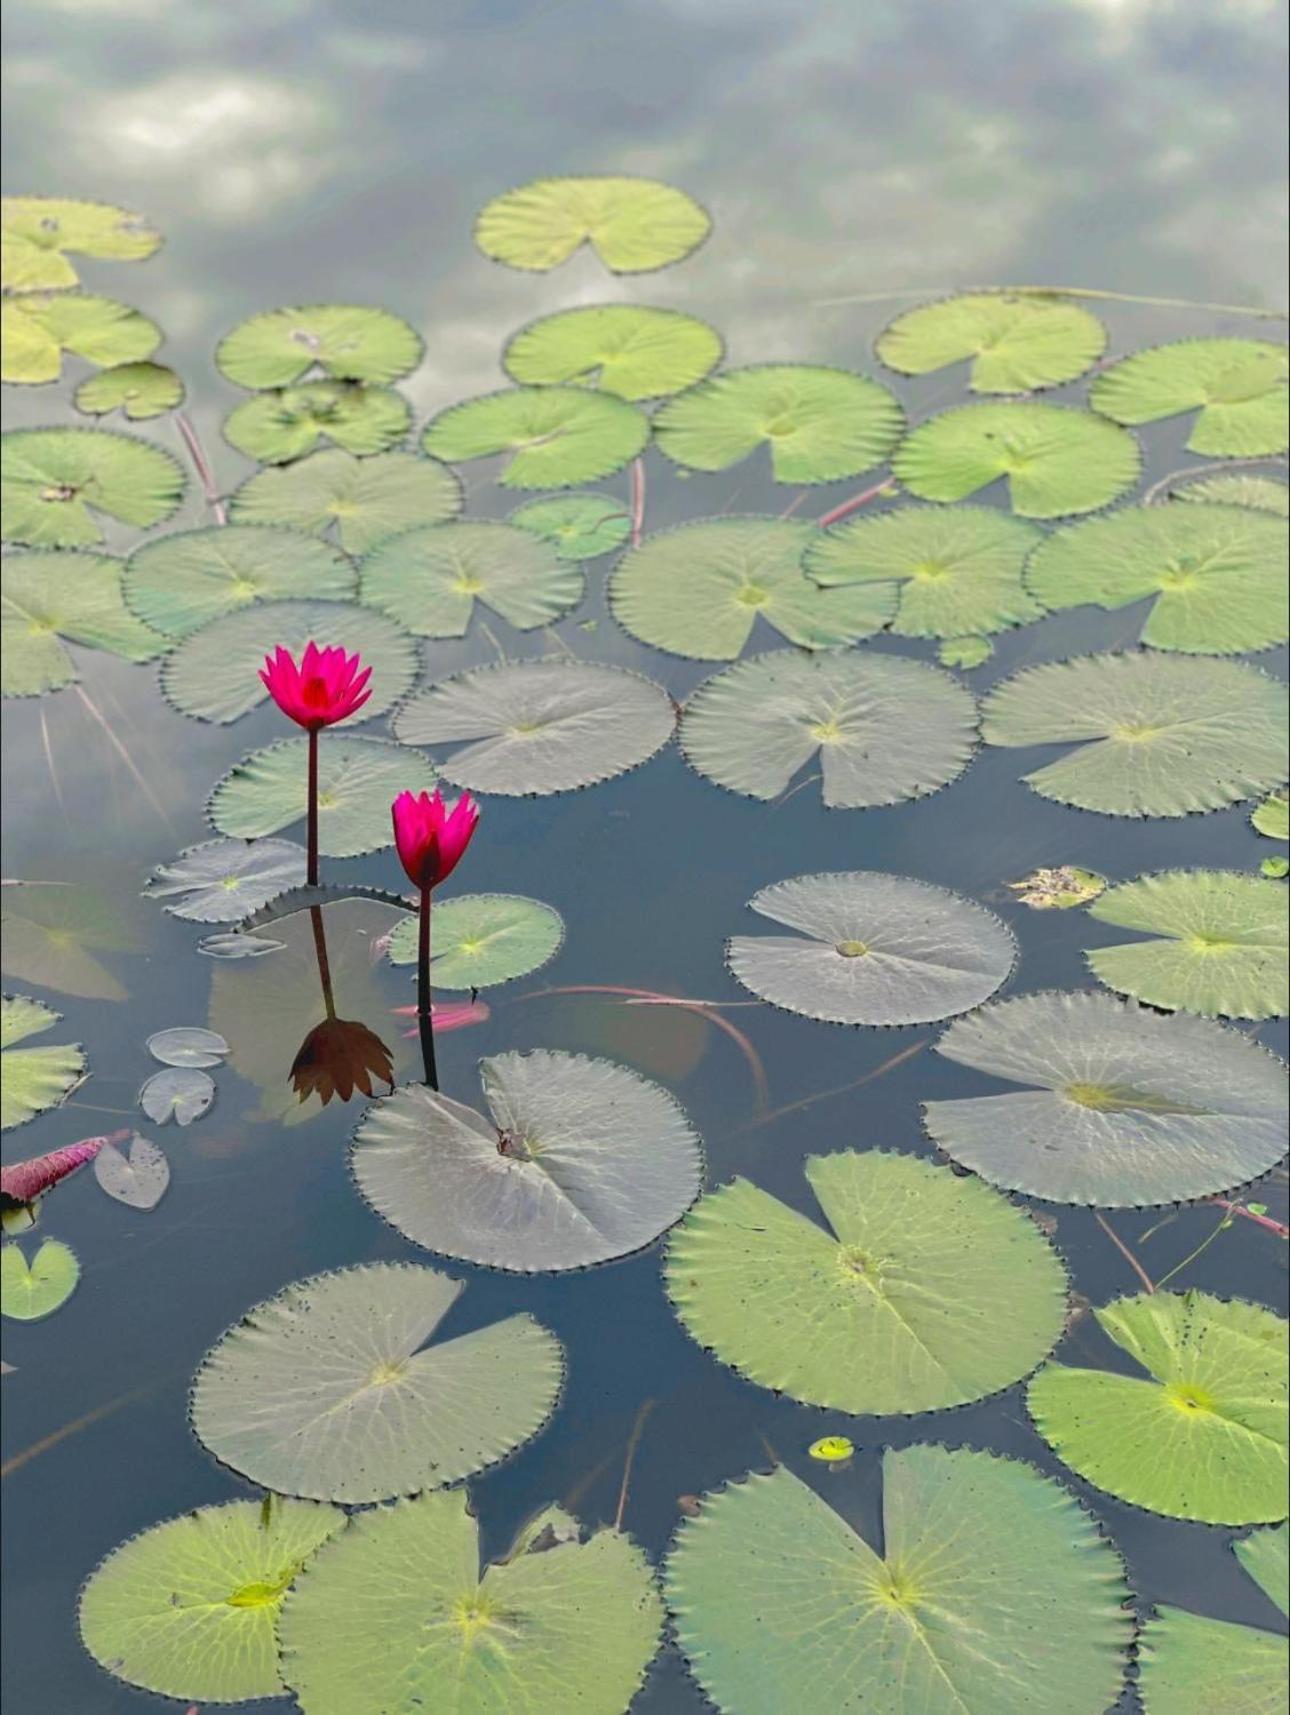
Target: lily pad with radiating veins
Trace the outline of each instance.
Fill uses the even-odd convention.
[[[538,900],[510,894],[482,893],[434,901],[432,928],[432,979],[435,988],[479,990],[530,974],[550,962],[559,950],[564,938],[564,924],[559,912]],[[388,958],[395,965],[413,965],[417,957],[417,923],[411,916],[396,928],[389,941]]]
[[[1257,457],[1277,454],[1287,448],[1287,377],[1290,372],[1285,345],[1235,338],[1185,340],[1140,351],[1109,368],[1095,380],[1090,393],[1092,408],[1119,423],[1140,425],[1197,411],[1186,444],[1189,450],[1210,456]]]
[[[1290,935],[1282,890],[1272,883],[1240,871],[1179,870],[1143,876],[1110,888],[1089,908],[1092,919],[1147,934],[1153,938],[1084,950],[1092,974],[1112,989],[1159,1008],[1241,1019],[1263,1019],[1285,1015],[1290,1009]]]
[[[562,1346],[528,1314],[517,1314],[456,1336],[433,1339],[464,1285],[428,1267],[374,1263],[298,1281],[250,1311],[208,1352],[195,1378],[191,1404],[194,1433],[217,1459],[263,1486],[284,1493],[359,1504],[446,1486],[501,1460],[541,1430],[554,1409],[563,1378]]]
[[[326,539],[333,530],[341,547],[351,555],[365,554],[386,536],[420,525],[441,523],[459,513],[462,487],[454,474],[435,460],[405,452],[391,452],[360,458],[336,447],[312,454],[287,468],[271,468],[252,477],[230,497],[229,512],[231,523],[283,524]]]
[[[1290,1527],[1267,1527],[1256,1531],[1232,1545],[1240,1564],[1284,1615],[1290,1616]]]
[[[305,533],[279,526],[231,524],[169,534],[138,547],[126,563],[123,589],[132,612],[169,638],[184,638],[211,621],[263,601],[302,599],[345,601],[354,596],[358,582],[353,568],[340,551]]]
[[[483,209],[475,225],[475,241],[487,257],[516,268],[544,272],[564,262],[586,243],[612,273],[647,272],[681,260],[707,238],[712,223],[705,210],[683,191],[649,178],[608,176],[541,178],[495,197]]]
[[[0,892],[0,966],[7,975],[38,986],[86,999],[118,1001],[128,998],[126,989],[95,953],[139,953],[147,945],[137,926],[134,911],[108,893],[70,883],[9,880]]]
[[[178,917],[204,923],[237,923],[282,893],[305,883],[307,862],[305,849],[291,841],[267,838],[250,841],[224,837],[188,847],[170,862],[156,867],[145,886],[144,897],[163,900],[165,910]]]
[[[177,374],[167,366],[151,362],[135,362],[118,364],[82,381],[72,397],[76,408],[87,415],[100,416],[120,409],[129,421],[144,421],[163,415],[181,405],[185,396],[184,384]]]
[[[996,1185],[1056,1202],[1119,1207],[1141,1207],[1213,1195],[1245,1183],[1272,1168],[1285,1152],[1286,1095],[1284,1067],[1271,1053],[1238,1032],[1189,1014],[1161,1015],[1097,991],[1035,993],[999,1002],[949,1026],[936,1047],[944,1057],[996,1079],[1028,1086],[1024,1091],[930,1102],[923,1107],[927,1129],[943,1152]]]
[[[516,796],[543,796],[603,782],[643,763],[665,744],[675,730],[675,706],[665,690],[649,679],[616,667],[570,660],[540,659],[475,669],[435,685],[406,702],[395,717],[395,734],[408,745],[462,744],[438,765],[444,780],[470,790]]]
[[[1283,841],[1290,840],[1290,797],[1284,790],[1270,796],[1256,808],[1250,819],[1255,830],[1266,837]]]
[[[229,1044],[221,1034],[200,1027],[182,1026],[164,1029],[149,1036],[146,1045],[149,1053],[162,1064],[173,1066],[211,1067],[220,1064],[229,1051]]]
[[[1212,1715],[1220,1709],[1226,1715],[1283,1715],[1289,1693],[1285,1637],[1262,1629],[1204,1616],[1161,1604],[1143,1626],[1138,1641],[1138,1693],[1145,1715]]]
[[[41,1319],[59,1309],[74,1292],[80,1276],[79,1262],[71,1248],[61,1241],[51,1239],[42,1242],[29,1263],[23,1250],[15,1243],[7,1243],[0,1252],[0,1314],[13,1320],[32,1321]]]
[[[7,384],[41,384],[59,380],[64,353],[79,357],[101,368],[148,358],[162,340],[161,330],[135,309],[111,299],[78,292],[59,292],[51,294],[33,293],[5,297],[0,307],[0,341],[4,350],[0,378]]]
[[[280,644],[298,658],[309,641],[359,653],[363,666],[372,668],[371,697],[339,726],[349,729],[389,710],[413,686],[420,668],[420,648],[410,634],[387,616],[342,600],[263,601],[211,621],[181,640],[162,665],[162,688],[169,702],[182,713],[219,724],[231,723],[269,699],[258,673],[264,661]]]
[[[91,201],[34,196],[4,198],[0,208],[0,282],[6,292],[60,290],[77,285],[79,277],[67,255],[72,254],[115,260],[138,260],[150,256],[161,244],[162,236],[137,215],[118,207]]]
[[[62,1044],[20,1048],[16,1045],[55,1026],[62,1015],[40,1002],[25,996],[5,994],[0,1000],[0,1129],[6,1130],[25,1123],[39,1113],[59,1105],[86,1074],[87,1063],[83,1049],[78,1045]]]
[[[818,756],[826,807],[849,808],[895,803],[935,792],[964,772],[976,742],[976,703],[968,690],[945,672],[908,659],[852,653],[811,657],[780,650],[749,658],[707,680],[688,700],[678,736],[686,760],[701,774],[729,790],[766,801],[786,790],[800,770]]]
[[[123,1151],[110,1142],[105,1144],[94,1159],[94,1177],[108,1196],[128,1206],[145,1211],[156,1208],[170,1183],[170,1167],[164,1152],[149,1140],[135,1134],[129,1143],[128,1151]]]
[[[1007,980],[1017,958],[1017,945],[1010,931],[994,914],[964,896],[912,879],[872,871],[804,875],[761,889],[748,904],[751,910],[798,933],[791,935],[734,936],[726,945],[731,972],[746,989],[777,1006],[809,1017],[843,1024],[893,1026],[940,1020],[981,1004]]]
[[[377,1212],[414,1242],[449,1256],[517,1272],[590,1267],[644,1248],[681,1217],[701,1190],[703,1166],[700,1142],[682,1109],[662,1087],[611,1060],[539,1051],[496,1056],[481,1062],[481,1076],[491,1119],[418,1083],[371,1106],[356,1132],[351,1162],[359,1190]]]
[[[417,368],[424,348],[419,335],[402,318],[376,307],[326,304],[282,308],[256,314],[243,321],[218,343],[215,362],[225,378],[253,391],[289,387],[317,368],[334,380],[386,385]]]
[[[970,359],[969,388],[976,393],[1025,393],[1075,380],[1093,365],[1106,349],[1107,335],[1103,324],[1086,310],[1054,298],[1000,293],[969,293],[902,312],[877,338],[875,350],[882,361],[904,375],[923,375]]]
[[[1217,809],[1280,785],[1290,770],[1290,748],[1286,736],[1284,687],[1254,667],[1241,663],[1143,652],[1098,655],[1026,669],[993,689],[982,706],[982,733],[987,743],[1012,748],[1064,745],[1076,747],[1022,777],[1042,797],[1111,815],[1174,817]]]
[[[541,318],[512,337],[503,352],[503,366],[512,379],[521,384],[569,384],[591,387],[633,402],[673,394],[698,382],[720,361],[723,349],[720,335],[705,322],[677,311],[629,304],[578,307]]]
[[[922,506],[900,508],[877,517],[852,520],[826,532],[814,531],[807,541],[802,563],[808,576],[826,588],[851,586],[898,587],[899,606],[890,628],[899,635],[956,638],[971,634],[992,634],[1040,617],[1043,609],[1023,585],[1022,572],[1028,555],[1042,539],[1037,528],[990,507],[962,506],[951,510]]]
[[[329,443],[356,456],[385,452],[406,438],[413,415],[408,401],[393,389],[338,381],[313,381],[283,390],[259,394],[234,409],[222,425],[225,438],[233,448],[257,462],[273,465],[290,463]]]
[[[782,1465],[704,1496],[698,1514],[683,1521],[666,1567],[665,1592],[681,1650],[714,1706],[743,1715],[781,1715],[789,1708],[811,1715],[1028,1715],[1101,1715],[1118,1696],[1133,1628],[1123,1568],[1114,1549],[1068,1491],[1027,1464],[973,1449],[917,1444],[883,1455],[882,1557],[806,1483]]]
[[[892,618],[898,597],[891,583],[824,591],[802,574],[802,552],[818,532],[812,524],[772,518],[744,518],[698,521],[654,533],[619,559],[608,586],[613,616],[634,638],[688,658],[734,660],[746,645],[759,616],[791,642],[812,650],[844,646],[881,629]]]
[[[123,563],[108,556],[80,551],[47,549],[6,554],[0,562],[0,684],[4,696],[36,696],[77,682],[80,675],[64,641],[106,651],[135,662],[155,659],[171,646],[168,639],[147,625],[128,609],[123,598]]]
[[[970,497],[1006,477],[1013,511],[1024,518],[1048,519],[1098,510],[1123,495],[1137,480],[1141,463],[1138,445],[1128,431],[1075,407],[1038,403],[981,403],[954,408],[929,419],[911,431],[892,457],[892,473],[915,497],[948,503]]]
[[[1239,506],[1273,514],[1282,518],[1290,517],[1290,489],[1284,481],[1270,477],[1232,473],[1197,479],[1172,488],[1169,495],[1171,500]]]
[[[139,1104],[146,1116],[158,1124],[175,1123],[183,1128],[202,1118],[215,1101],[216,1087],[207,1072],[193,1067],[172,1067],[148,1077],[139,1093]]]
[[[610,494],[563,494],[527,502],[509,515],[509,522],[549,543],[561,560],[583,560],[597,557],[625,543],[631,531],[631,520],[622,502]]]
[[[390,805],[399,792],[430,790],[437,773],[424,757],[402,745],[384,740],[326,735],[319,744],[319,849],[323,856],[338,857],[363,855],[393,844]],[[279,832],[304,820],[307,810],[307,738],[282,741],[250,754],[225,774],[215,787],[208,806],[209,817],[217,833],[251,840]]]
[[[1112,611],[1151,599],[1140,635],[1142,643],[1165,650],[1216,655],[1270,648],[1290,637],[1290,599],[1285,572],[1290,539],[1287,523],[1262,513],[1220,505],[1130,507],[1055,533],[1037,548],[1026,569],[1026,587],[1047,610],[1061,610],[1091,604]]]
[[[1093,1312],[1102,1330],[1146,1375],[1050,1363],[1030,1381],[1026,1403],[1039,1431],[1061,1460],[1096,1487],[1134,1504],[1173,1517],[1227,1524],[1275,1521],[1287,1516],[1287,1349],[1285,1320],[1260,1305],[1195,1292],[1159,1292],[1122,1298]]]
[[[659,448],[680,466],[705,471],[725,470],[763,446],[768,447],[775,481],[807,484],[829,482],[871,469],[887,459],[906,425],[902,407],[888,388],[862,375],[823,366],[768,364],[727,370],[666,403],[653,419]]]
[[[968,635],[943,639],[939,644],[936,653],[938,663],[944,667],[962,670],[973,670],[991,659],[994,653],[994,646],[989,637],[980,635]]]
[[[169,517],[180,503],[187,483],[181,466],[171,454],[148,442],[101,428],[16,429],[0,436],[0,531],[4,540],[41,547],[71,547],[97,544],[103,536],[97,514],[140,528],[148,528]]]
[[[130,1684],[174,1698],[226,1703],[283,1696],[275,1630],[284,1593],[319,1546],[346,1525],[343,1511],[314,1503],[269,1496],[201,1508],[154,1526],[117,1547],[90,1576],[79,1597],[79,1626],[84,1647],[108,1672]]]
[[[494,455],[509,454],[509,462],[498,480],[503,487],[525,489],[565,488],[601,479],[621,469],[644,449],[650,435],[650,421],[639,409],[621,399],[576,387],[519,387],[485,395],[450,407],[431,420],[421,442],[426,453],[452,464]]]
[[[801,1401],[858,1415],[908,1414],[965,1404],[1006,1388],[1036,1369],[1060,1338],[1066,1310],[1066,1276],[1058,1256],[1028,1214],[983,1184],[913,1156],[870,1150],[808,1157],[804,1171],[824,1220],[800,1212],[742,1177],[703,1196],[669,1240],[665,1269],[666,1289],[688,1333],[744,1377]]]
[[[416,635],[438,638],[464,636],[477,602],[520,631],[551,624],[578,605],[584,593],[584,579],[580,569],[561,560],[550,546],[531,533],[502,522],[471,520],[417,528],[386,538],[363,559],[359,600],[388,614]]]

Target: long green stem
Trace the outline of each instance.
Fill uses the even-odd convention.
[[[418,1024],[425,1080],[430,1089],[439,1090],[438,1082],[431,1011],[430,957],[431,951],[431,889],[425,887],[420,894],[420,907],[418,953]]]
[[[310,728],[308,735],[307,835],[307,884],[316,887],[319,881],[318,822],[318,729]]]
[[[1214,1241],[1222,1231],[1233,1224],[1232,1214],[1225,1213],[1222,1219],[1201,1243],[1180,1262],[1171,1269],[1156,1283],[1157,1289],[1162,1288],[1195,1261]]]

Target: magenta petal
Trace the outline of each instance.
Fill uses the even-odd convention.
[[[86,1162],[92,1160],[106,1144],[115,1144],[131,1136],[131,1128],[124,1128],[111,1134],[84,1139],[76,1143],[0,1169],[0,1194],[20,1204],[30,1203],[45,1193]]]

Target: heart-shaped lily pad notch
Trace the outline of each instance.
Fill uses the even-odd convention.
[[[168,534],[136,549],[126,564],[124,588],[132,612],[169,638],[184,638],[209,622],[261,602],[300,599],[346,601],[354,596],[358,582],[352,567],[340,552],[307,534],[283,527],[234,524]]]
[[[430,790],[436,772],[424,757],[400,744],[382,740],[327,735],[319,745],[319,849],[324,856],[360,856],[394,843],[390,807],[398,792]],[[307,738],[285,740],[248,755],[217,783],[207,808],[212,824],[219,832],[247,840],[275,834],[303,820],[307,812]]]
[[[129,421],[145,421],[161,416],[181,405],[185,396],[184,384],[178,375],[165,365],[147,361],[117,364],[81,382],[75,390],[74,403],[77,409],[86,415],[101,416],[119,409]]]
[[[492,199],[482,210],[475,227],[475,241],[486,256],[515,268],[544,272],[562,263],[587,243],[607,268],[616,273],[647,272],[683,259],[707,237],[712,224],[705,210],[683,191],[654,179],[608,175],[587,177],[563,177],[535,180]]]
[[[175,1066],[154,1074],[144,1084],[139,1095],[139,1102],[143,1112],[157,1124],[175,1123],[184,1128],[203,1117],[215,1100],[216,1086],[208,1073],[194,1066]]]
[[[1131,1503],[1173,1517],[1228,1524],[1277,1521],[1287,1514],[1286,1486],[1288,1370],[1285,1320],[1262,1306],[1194,1291],[1126,1297],[1094,1312],[1103,1331],[1146,1372],[1145,1376],[1050,1363],[1031,1380],[1026,1403],[1038,1429],[1063,1461],[1093,1485]]]
[[[422,341],[406,322],[389,312],[373,307],[329,304],[277,309],[251,316],[223,338],[216,351],[217,366],[228,379],[250,390],[284,388],[304,379],[315,367],[335,380],[385,385],[412,371],[422,359]]]
[[[494,893],[458,896],[434,903],[431,974],[434,988],[479,990],[508,982],[539,969],[553,959],[564,941],[564,923],[559,913],[542,902],[522,896]],[[390,935],[387,955],[394,965],[412,965],[417,959],[417,923],[409,916]]]
[[[107,1672],[131,1685],[178,1699],[225,1703],[283,1696],[275,1631],[283,1596],[312,1554],[346,1525],[345,1513],[334,1507],[271,1496],[201,1508],[157,1525],[118,1546],[91,1575],[79,1596],[79,1626],[84,1647]]]
[[[75,1289],[80,1277],[80,1266],[74,1252],[62,1241],[49,1239],[41,1243],[30,1262],[18,1243],[6,1243],[0,1253],[0,1313],[13,1320],[34,1321],[52,1314],[64,1304]]]
[[[102,367],[148,358],[161,342],[161,331],[155,324],[129,306],[111,299],[78,292],[59,292],[51,295],[31,293],[5,297],[0,307],[0,342],[3,350],[1,379],[7,384],[41,384],[59,380],[64,352]]]
[[[0,1001],[0,1129],[8,1130],[61,1103],[86,1074],[86,1057],[81,1046],[63,1044],[22,1049],[16,1045],[53,1027],[62,1016],[39,1001],[21,995],[4,995]]]
[[[1101,1715],[1117,1700],[1133,1630],[1128,1591],[1118,1554],[1067,1490],[1026,1464],[977,1450],[916,1444],[883,1456],[882,1556],[807,1484],[782,1465],[704,1496],[697,1513],[683,1521],[667,1564],[665,1587],[681,1650],[714,1706],[743,1715],[778,1715],[795,1708],[821,1715],[864,1710],[887,1715],[1021,1715]]]
[[[163,900],[165,910],[176,916],[203,923],[238,923],[280,895],[305,884],[308,859],[304,848],[290,841],[272,838],[254,839],[220,838],[188,847],[169,863],[159,865],[150,876],[143,892],[146,898]]]
[[[105,555],[72,550],[41,550],[5,554],[0,561],[0,625],[3,639],[0,651],[0,689],[5,697],[38,695],[77,682],[78,669],[64,642],[101,649],[136,663],[155,659],[170,647],[170,640],[146,624],[127,608],[123,595],[123,563]]]
[[[1106,347],[1106,328],[1088,311],[1055,298],[1001,293],[970,293],[902,312],[879,336],[875,348],[880,360],[904,375],[924,375],[970,359],[969,388],[976,393],[1026,393],[1074,380],[1096,362]]]
[[[181,466],[171,454],[148,442],[106,430],[86,428],[18,429],[0,436],[0,533],[5,541],[50,548],[96,546],[103,537],[98,515],[138,528],[148,528],[168,518],[180,504],[187,483]]]
[[[498,479],[503,487],[523,489],[566,488],[608,477],[643,451],[650,434],[650,421],[642,411],[621,399],[577,387],[518,387],[478,397],[447,408],[428,424],[421,443],[429,455],[453,464],[501,454],[510,454],[510,461]]]
[[[1274,1056],[1236,1031],[1185,1013],[1164,1016],[1100,992],[1037,993],[999,1002],[951,1025],[937,1044],[938,1053],[990,1076],[1029,1087],[1019,1092],[928,1102],[924,1110],[928,1132],[947,1154],[994,1184],[1056,1202],[1114,1207],[1141,1207],[1223,1193],[1268,1171],[1285,1153],[1286,1097],[1284,1068]]]
[[[330,443],[354,455],[364,456],[388,451],[404,439],[412,423],[410,403],[394,389],[330,380],[308,382],[298,386],[257,395],[234,409],[222,425],[227,442],[251,460],[273,465],[290,463]]]
[[[552,624],[580,603],[584,592],[584,575],[534,534],[503,522],[475,520],[423,527],[385,538],[363,561],[360,600],[385,613],[417,635],[439,638],[465,636],[477,603],[493,612],[519,631]]]
[[[1235,338],[1185,340],[1140,351],[1109,368],[1094,382],[1089,398],[1094,409],[1119,423],[1138,425],[1196,412],[1186,444],[1190,451],[1220,457],[1260,457],[1284,451],[1287,445],[1287,378],[1290,372],[1285,345]]]
[[[461,486],[454,474],[435,460],[397,451],[361,458],[336,447],[315,453],[287,467],[270,468],[250,478],[230,497],[229,514],[231,523],[282,524],[328,540],[334,534],[341,547],[352,556],[367,553],[386,536],[417,526],[439,523],[455,516],[461,508]]]
[[[143,1211],[155,1208],[167,1190],[170,1180],[170,1167],[164,1152],[149,1140],[135,1134],[124,1152],[109,1141],[97,1154],[94,1161],[94,1177],[107,1195],[128,1206]]]
[[[503,368],[520,384],[570,384],[593,387],[632,402],[666,396],[698,383],[722,358],[722,340],[713,328],[696,318],[674,310],[627,304],[581,306],[541,318],[512,337],[503,354]]]
[[[559,559],[579,561],[596,558],[622,545],[631,533],[631,520],[623,502],[612,494],[570,493],[541,498],[527,502],[510,514],[508,522],[548,542]]]
[[[206,1356],[194,1382],[191,1419],[198,1438],[220,1461],[275,1492],[357,1504],[447,1486],[504,1458],[540,1430],[555,1408],[563,1377],[562,1349],[553,1335],[524,1313],[428,1345],[463,1288],[462,1283],[423,1266],[375,1263],[305,1279],[252,1309]]]
[[[681,1108],[662,1087],[609,1060],[541,1051],[505,1054],[482,1061],[481,1075],[491,1119],[422,1085],[410,1085],[371,1107],[357,1130],[351,1163],[360,1190],[377,1211],[413,1241],[444,1254],[508,1270],[527,1272],[587,1267],[641,1249],[680,1218],[699,1193],[703,1168],[700,1141]]]
[[[967,898],[917,880],[873,872],[841,872],[801,876],[765,887],[750,900],[748,908],[799,933],[734,937],[726,945],[731,972],[745,988],[785,1010],[838,1024],[887,1026],[937,1021],[982,1004],[1008,979],[1017,957],[1017,945],[1009,929],[992,913]]]
[[[85,200],[33,196],[4,198],[0,208],[0,280],[5,291],[21,293],[47,289],[60,290],[77,285],[80,278],[67,256],[71,254],[118,260],[137,260],[151,256],[162,243],[162,236],[137,214],[111,205]]]
[[[827,1226],[742,1178],[703,1196],[669,1239],[665,1272],[666,1290],[693,1338],[748,1379],[801,1401],[859,1415],[908,1414],[966,1404],[1010,1386],[1040,1365],[1061,1336],[1066,1312],[1066,1277],[1059,1258],[1028,1214],[983,1184],[913,1156],[873,1150],[808,1157],[805,1174]]]

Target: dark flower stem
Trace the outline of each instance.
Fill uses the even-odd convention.
[[[312,727],[308,734],[307,883],[311,886],[317,886],[319,881],[318,824],[318,730]]]
[[[310,915],[318,967],[327,1018],[332,1021],[336,1018],[336,1014],[327,946],[321,906],[310,907]]]
[[[431,947],[431,888],[423,888],[420,893],[418,957],[418,1025],[426,1085],[435,1091],[439,1088],[434,1044],[431,1005],[430,961]]]

